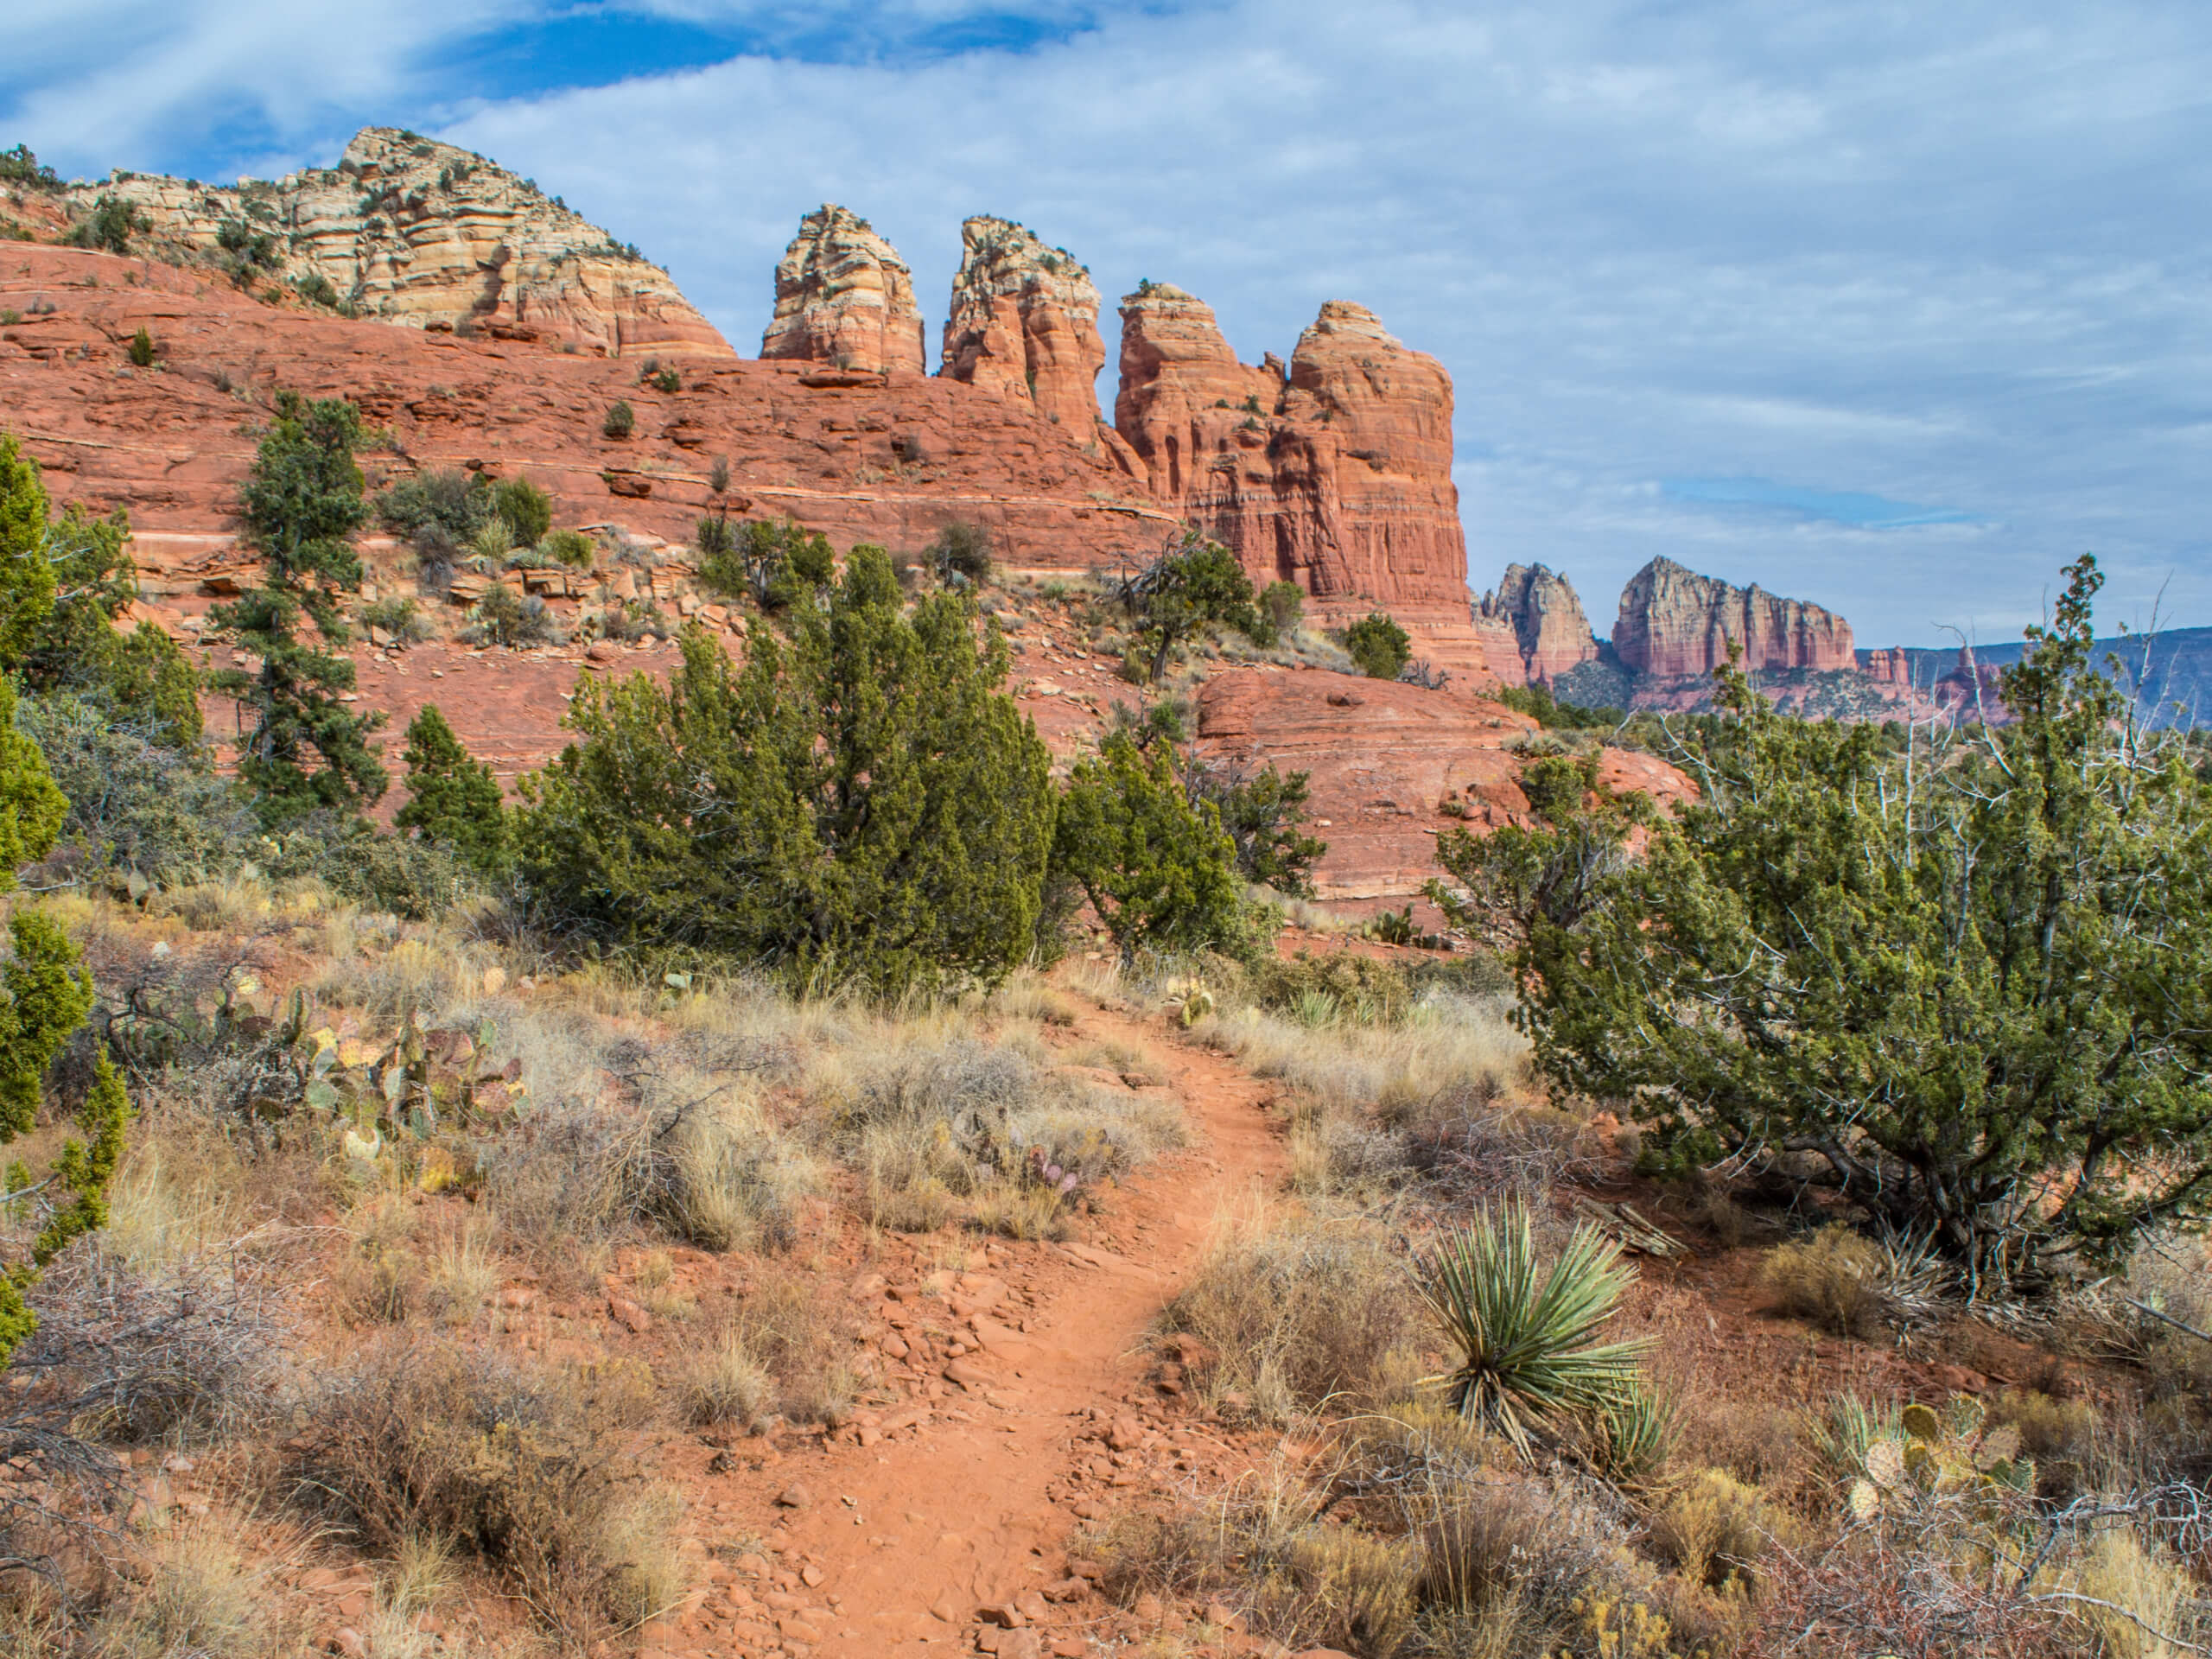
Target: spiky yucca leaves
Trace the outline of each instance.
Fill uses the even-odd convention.
[[[1628,1408],[1637,1390],[1647,1339],[1607,1344],[1592,1342],[1635,1274],[1620,1262],[1620,1248],[1589,1225],[1580,1226],[1548,1269],[1541,1268],[1526,1205],[1510,1200],[1499,1212],[1482,1211],[1472,1224],[1447,1234],[1418,1265],[1419,1292],[1464,1358],[1460,1367],[1428,1381],[1448,1386],[1450,1401],[1464,1419],[1482,1419],[1505,1434],[1524,1458],[1533,1457],[1532,1432],[1544,1419],[1585,1411],[1609,1419]]]

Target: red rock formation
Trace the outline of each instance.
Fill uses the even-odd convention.
[[[1611,644],[1623,665],[1632,673],[1665,680],[1705,676],[1728,659],[1732,643],[1742,648],[1741,665],[1747,671],[1805,669],[1827,671],[1857,667],[1847,621],[1817,606],[1768,594],[1757,585],[1740,589],[1717,579],[1701,576],[1668,559],[1658,557],[1636,574],[1624,591]]]
[[[1483,830],[1525,819],[1529,804],[1519,786],[1522,742],[1535,723],[1452,683],[1437,690],[1311,671],[1247,669],[1216,674],[1199,691],[1198,742],[1207,754],[1309,772],[1313,832],[1330,843],[1316,885],[1330,898],[1409,897],[1435,874],[1435,836],[1448,827]],[[1688,786],[1679,772],[1655,757],[1606,751],[1601,755],[1602,775],[1611,787],[1644,790],[1663,804],[1681,798]]]
[[[1522,666],[1525,683],[1550,683],[1578,665],[1598,658],[1598,646],[1575,592],[1566,578],[1541,563],[1528,568],[1516,563],[1507,567],[1497,590],[1485,594],[1475,605],[1474,621],[1483,635],[1493,666],[1503,673],[1504,652],[1491,648],[1493,639],[1512,652]]]
[[[1030,402],[1081,442],[1101,423],[1095,384],[1106,356],[1097,322],[1101,300],[1087,270],[1063,249],[1049,249],[1027,228],[1004,219],[978,215],[963,223],[963,261],[954,281],[939,374],[993,391],[1001,397]]]
[[[907,265],[865,220],[840,206],[828,204],[806,216],[776,271],[774,313],[763,337],[761,358],[819,363],[861,372],[906,372],[919,375],[925,372],[923,329]]]
[[[335,168],[306,170],[276,181],[217,188],[159,175],[127,175],[70,189],[67,205],[81,217],[110,194],[130,201],[150,225],[141,239],[166,256],[212,266],[237,264],[252,237],[261,238],[245,263],[249,276],[294,289],[319,283],[360,315],[416,328],[477,330],[498,338],[539,340],[611,356],[650,350],[661,357],[730,356],[730,348],[662,270],[537,188],[479,155],[398,130],[371,127],[358,132]]]
[[[639,383],[635,365],[518,341],[474,340],[271,306],[192,270],[73,249],[15,244],[0,258],[0,428],[22,435],[58,500],[130,508],[135,526],[223,543],[275,389],[353,397],[398,447],[362,457],[372,480],[421,467],[467,467],[495,475],[525,474],[552,493],[562,524],[613,523],[680,541],[714,501],[707,480],[715,457],[729,459],[734,512],[792,514],[840,543],[875,540],[899,552],[920,548],[947,520],[966,518],[990,529],[1012,564],[1062,570],[1095,569],[1154,550],[1177,523],[1164,509],[1111,498],[1124,477],[1034,410],[935,378],[865,376],[849,386],[805,365],[725,359],[687,364],[674,393]],[[603,435],[603,415],[618,397],[635,409],[635,435],[620,442]],[[141,325],[157,343],[156,368],[130,369],[125,351]]]
[[[1143,465],[1154,498],[1235,550],[1255,582],[1294,581],[1320,601],[1316,613],[1332,622],[1381,606],[1415,632],[1422,654],[1455,671],[1488,679],[1495,674],[1467,613],[1465,545],[1452,479],[1451,379],[1435,359],[1405,348],[1363,307],[1332,301],[1302,334],[1287,369],[1273,358],[1259,368],[1237,363],[1208,308],[1179,289],[1154,284],[1125,298],[1116,426]]]
[[[1859,671],[1877,683],[1910,689],[1912,684],[1912,671],[1909,653],[1902,647],[1858,650],[1856,658]]]

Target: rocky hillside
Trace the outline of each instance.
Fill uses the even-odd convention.
[[[1550,684],[1600,654],[1579,598],[1568,580],[1540,563],[1531,566],[1509,565],[1497,590],[1486,594],[1474,604],[1474,618],[1488,660],[1509,683]]]
[[[92,216],[104,199],[120,200],[142,217],[142,237],[158,249],[231,270],[241,289],[273,285],[352,315],[435,332],[477,333],[494,340],[531,341],[603,355],[728,356],[728,344],[681,294],[668,273],[537,188],[480,156],[401,130],[371,127],[355,136],[336,166],[228,188],[128,172],[69,189],[67,205],[79,217]]]

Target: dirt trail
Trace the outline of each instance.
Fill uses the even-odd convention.
[[[786,1651],[916,1659],[973,1650],[982,1607],[1009,1605],[1019,1628],[984,1634],[1007,1656],[1088,1653],[1084,1628],[1103,1608],[1065,1578],[1065,1541],[1079,1521],[1140,1493],[1179,1446],[1198,1460],[1210,1437],[1195,1419],[1169,1437],[1160,1415],[1137,1404],[1153,1397],[1143,1337],[1149,1323],[1199,1259],[1216,1217],[1273,1186],[1284,1159],[1280,1136],[1263,1108],[1277,1091],[1219,1057],[1111,1013],[1084,1013],[1076,1035],[1143,1052],[1182,1106],[1190,1148],[1156,1161],[1116,1195],[1112,1223],[1128,1253],[1084,1244],[1015,1246],[938,1298],[893,1285],[906,1299],[884,1307],[894,1325],[975,1332],[983,1346],[913,1381],[918,1397],[830,1446],[706,1482],[702,1512],[728,1523],[784,1516],[771,1536],[782,1553],[765,1577],[715,1566],[715,1582],[683,1613],[642,1634],[668,1654]],[[965,1290],[988,1302],[996,1281],[1007,1287],[1007,1304],[976,1314]],[[1040,1599],[1058,1584],[1065,1604]]]

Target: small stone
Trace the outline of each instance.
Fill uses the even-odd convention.
[[[1050,1651],[1055,1659],[1085,1659],[1090,1651],[1090,1646],[1087,1639],[1079,1636],[1060,1636],[1052,1638]]]
[[[998,1659],[1042,1659],[1042,1647],[1038,1633],[1033,1630],[1023,1629],[1002,1632],[996,1650]]]
[[[1108,1511],[1104,1506],[1094,1500],[1085,1499],[1076,1502],[1071,1507],[1071,1512],[1079,1519],[1089,1521],[1096,1521],[1103,1518]]]
[[[956,1358],[944,1366],[942,1373],[944,1378],[967,1389],[981,1391],[991,1380],[988,1373],[975,1364]]]
[[[1145,1592],[1137,1597],[1131,1608],[1133,1616],[1147,1624],[1156,1624],[1164,1618],[1166,1612],[1165,1605],[1157,1596],[1150,1592]]]
[[[954,1592],[948,1590],[943,1593],[931,1605],[930,1611],[934,1617],[946,1624],[961,1623],[965,1605]]]
[[[1022,1613],[1014,1602],[986,1604],[979,1608],[977,1617],[985,1624],[996,1625],[1009,1630],[1020,1628],[1025,1622]]]
[[[534,1293],[531,1288],[521,1287],[510,1287],[500,1290],[498,1300],[500,1306],[511,1309],[527,1309],[534,1302]]]
[[[779,1492],[773,1501],[778,1507],[796,1510],[809,1508],[812,1502],[811,1495],[803,1484],[792,1483]]]
[[[328,1646],[330,1651],[345,1656],[345,1659],[364,1659],[367,1652],[366,1643],[359,1631],[350,1627],[341,1627],[336,1630],[331,1638]]]
[[[610,1298],[608,1306],[610,1317],[634,1334],[642,1334],[650,1327],[652,1316],[636,1304],[621,1298]]]
[[[1143,1429],[1135,1418],[1124,1416],[1115,1419],[1109,1427],[1107,1440],[1110,1449],[1118,1452],[1125,1452],[1136,1448],[1143,1439]]]
[[[810,1563],[803,1567],[799,1575],[803,1583],[810,1588],[818,1587],[825,1581],[826,1574],[820,1567]]]
[[[1027,1624],[1035,1624],[1046,1622],[1050,1618],[1050,1611],[1043,1596],[1033,1589],[1027,1589],[1015,1597],[1014,1605]]]

